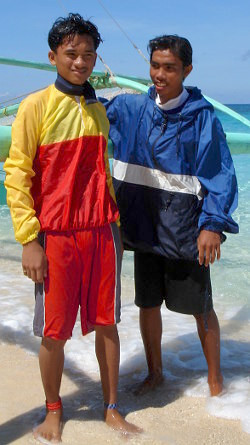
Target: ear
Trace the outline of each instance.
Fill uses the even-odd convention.
[[[48,54],[49,62],[50,60],[51,65],[56,66],[56,56],[54,51],[50,50]]]
[[[184,66],[183,80],[189,75],[193,68],[193,67],[191,64],[189,65],[185,67]]]
[[[95,66],[97,58],[97,52],[95,55],[94,67]]]

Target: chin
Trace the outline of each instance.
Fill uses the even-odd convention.
[[[78,76],[77,78],[71,78],[70,83],[77,85],[82,85],[86,80],[85,78],[81,79],[80,80]]]
[[[79,81],[72,81],[71,83],[75,85],[78,85],[79,86],[84,84],[85,82],[85,80],[81,81],[77,80]]]
[[[76,76],[72,75],[74,76],[70,76],[67,78],[64,79],[71,83],[75,85],[81,85],[87,80],[86,77],[80,78],[82,77]]]
[[[168,94],[168,90],[165,89],[167,88],[156,87],[156,90],[158,94],[164,96],[162,95],[166,95]]]

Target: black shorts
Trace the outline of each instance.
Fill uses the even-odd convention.
[[[166,305],[169,310],[185,314],[204,314],[210,311],[213,307],[212,296],[212,292],[209,267],[200,266],[198,261],[180,260],[174,260],[168,259],[162,256],[148,253],[135,252],[134,264],[135,272],[135,304],[142,308],[151,308],[156,307],[162,304],[164,300]]]

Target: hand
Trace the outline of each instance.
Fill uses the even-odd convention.
[[[206,230],[201,230],[201,231],[198,238],[197,243],[199,254],[199,263],[200,265],[205,264],[206,267],[208,267],[209,263],[213,264],[217,255],[217,260],[221,259],[220,258],[220,246],[221,242],[220,235],[219,233]]]
[[[22,265],[24,274],[35,282],[42,283],[47,276],[47,259],[44,251],[37,239],[36,239],[24,245],[23,244]]]

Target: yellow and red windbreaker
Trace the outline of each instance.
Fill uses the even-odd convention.
[[[87,102],[83,96],[75,96],[66,94],[58,90],[53,84],[49,87],[26,98],[20,105],[17,116],[12,127],[12,143],[9,155],[4,166],[6,173],[7,202],[10,207],[16,240],[23,244],[35,239],[40,231],[63,231],[98,227],[118,220],[119,216],[115,198],[109,166],[107,147],[109,124],[104,106],[95,100]]]

